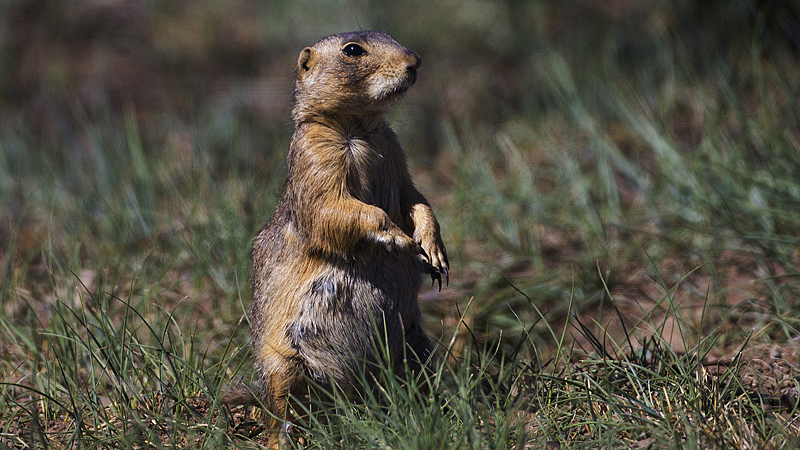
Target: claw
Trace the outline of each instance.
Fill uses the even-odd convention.
[[[448,287],[449,285],[449,274],[448,270],[446,266],[442,266],[444,267],[442,269],[446,278],[446,281]]]
[[[418,245],[418,253],[424,257],[429,261],[430,261],[430,258],[422,246]]]
[[[439,285],[439,292],[441,292],[442,283],[441,279],[441,275],[439,271],[434,267],[431,266],[431,270],[430,273],[432,281],[432,285],[430,286],[434,286],[435,283],[438,279]]]

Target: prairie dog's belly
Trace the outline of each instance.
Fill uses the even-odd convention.
[[[332,376],[338,381],[350,381],[356,365],[362,365],[364,360],[373,361],[379,356],[373,353],[375,346],[387,341],[393,356],[398,356],[403,344],[404,324],[418,323],[419,310],[415,300],[421,279],[415,271],[408,269],[414,265],[403,256],[388,253],[379,248],[368,260],[337,260],[321,264],[309,281],[298,287],[297,295],[298,307],[296,317],[287,324],[284,332],[288,343],[304,361],[310,375],[321,382],[327,381],[327,377]]]

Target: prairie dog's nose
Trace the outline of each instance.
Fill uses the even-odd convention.
[[[422,61],[420,56],[415,52],[411,50],[408,50],[406,65],[406,69],[409,71],[413,71],[418,69],[421,65]]]

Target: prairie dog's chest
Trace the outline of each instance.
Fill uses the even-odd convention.
[[[347,182],[349,193],[362,202],[382,208],[392,217],[399,209],[399,186],[398,177],[393,162],[396,157],[392,152],[398,151],[378,136],[373,135],[364,137],[350,137],[347,141],[348,147]]]

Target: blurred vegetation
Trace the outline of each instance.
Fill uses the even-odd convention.
[[[794,349],[800,323],[800,5],[787,0],[673,1],[520,0],[296,2],[116,0],[9,0],[0,3],[0,360],[4,398],[22,399],[30,386],[55,398],[112,369],[122,380],[135,367],[152,374],[125,384],[107,380],[105,387],[126,398],[139,391],[180,398],[180,390],[209,395],[238,373],[249,374],[246,308],[250,294],[250,240],[271,216],[285,176],[284,161],[292,128],[289,116],[291,80],[298,51],[326,35],[353,29],[383,29],[424,58],[419,81],[390,117],[409,156],[415,181],[437,211],[453,266],[450,289],[424,292],[421,299],[430,334],[468,355],[470,345],[499,349],[499,355],[546,360],[564,344],[575,359],[598,354],[591,333],[633,352],[654,335],[681,354],[725,354],[745,342],[777,343]],[[4,417],[21,417],[12,401],[0,404]],[[112,365],[94,366],[100,348]],[[16,426],[11,418],[0,425],[4,434]],[[692,434],[688,420],[674,433]],[[54,368],[65,357],[74,366]],[[143,416],[127,411],[134,422]]]

